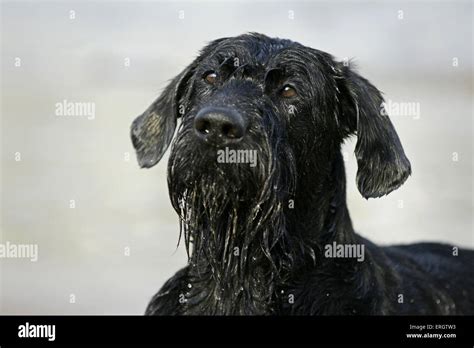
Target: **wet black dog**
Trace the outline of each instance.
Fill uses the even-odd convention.
[[[404,246],[379,247],[354,233],[346,204],[344,163],[340,151],[344,139],[353,134],[357,135],[356,155],[358,166],[357,183],[360,193],[366,198],[380,197],[398,188],[411,173],[411,167],[393,126],[383,110],[381,92],[346,65],[335,61],[331,55],[288,40],[273,39],[257,33],[215,40],[204,48],[194,62],[175,78],[147,111],[133,122],[131,134],[140,165],[147,168],[156,164],[171,143],[179,117],[182,121],[170,152],[168,180],[171,202],[181,218],[181,231],[189,254],[189,264],[169,280],[153,298],[147,309],[146,314],[242,314],[474,314],[474,308],[474,252],[440,244],[420,244]]]

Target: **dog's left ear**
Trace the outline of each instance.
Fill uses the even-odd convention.
[[[339,90],[342,95],[341,105],[342,105],[341,115],[346,129],[345,133],[357,134],[355,153],[358,165],[358,170],[356,179],[358,188],[362,196],[366,199],[380,197],[389,193],[401,186],[411,173],[411,165],[405,154],[397,133],[386,112],[383,104],[384,100],[379,90],[373,86],[370,82],[353,71],[349,67],[340,65],[338,78]]]
[[[193,73],[193,63],[171,81],[161,94],[145,112],[134,120],[131,127],[131,137],[137,156],[140,167],[149,168],[154,166],[161,158],[167,149],[173,137],[179,115],[179,108],[180,101],[186,91],[188,82]]]

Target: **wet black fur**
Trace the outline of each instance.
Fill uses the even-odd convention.
[[[194,62],[172,81],[157,100],[132,124],[132,138],[140,165],[147,168],[157,164],[172,140],[179,117],[181,122],[172,146],[168,170],[168,181],[171,201],[180,218],[181,235],[188,250],[189,264],[169,279],[149,304],[145,314],[172,315],[197,314],[211,315],[292,314],[474,314],[474,251],[459,249],[459,256],[453,256],[453,246],[427,243],[402,246],[379,247],[354,233],[346,204],[344,163],[340,151],[341,145],[348,136],[357,135],[355,154],[358,162],[357,187],[365,198],[381,197],[398,188],[412,171],[395,130],[388,117],[381,112],[383,99],[379,91],[350,67],[335,61],[331,55],[288,40],[274,39],[258,34],[247,34],[236,37],[215,40],[204,48]],[[257,166],[253,168],[246,164],[219,164],[216,160],[216,150],[199,140],[194,134],[193,121],[199,109],[210,106],[231,107],[243,116],[248,127],[246,137],[233,148],[258,150]],[[324,258],[324,244],[333,243],[364,243],[366,260]],[[279,95],[284,84],[293,85],[298,95],[287,100]],[[216,85],[210,85],[202,79],[209,70],[218,72]]]

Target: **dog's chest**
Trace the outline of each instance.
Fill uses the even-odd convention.
[[[182,314],[191,315],[264,315],[275,314],[275,304],[272,298],[272,293],[271,288],[266,283],[263,278],[255,277],[255,275],[242,279],[236,277],[228,279],[224,282],[215,279],[215,274],[210,272],[203,274],[191,274],[187,279],[187,283],[183,292],[183,299]]]

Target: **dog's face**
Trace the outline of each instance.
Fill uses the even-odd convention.
[[[182,121],[172,147],[169,166],[169,181],[171,193],[181,192],[177,200],[199,186],[203,195],[210,194],[212,187],[222,187],[213,194],[236,194],[237,199],[258,199],[264,188],[290,193],[305,168],[319,168],[314,174],[314,180],[330,172],[331,160],[348,134],[357,134],[356,155],[359,167],[357,181],[360,192],[365,198],[382,196],[399,187],[410,174],[410,166],[393,126],[383,111],[383,100],[379,91],[366,80],[341,63],[337,62],[328,54],[288,40],[272,39],[262,35],[251,34],[212,41],[185,70],[175,77],[162,94],[132,125],[132,138],[141,167],[151,167],[159,161],[171,142],[179,117]]]

